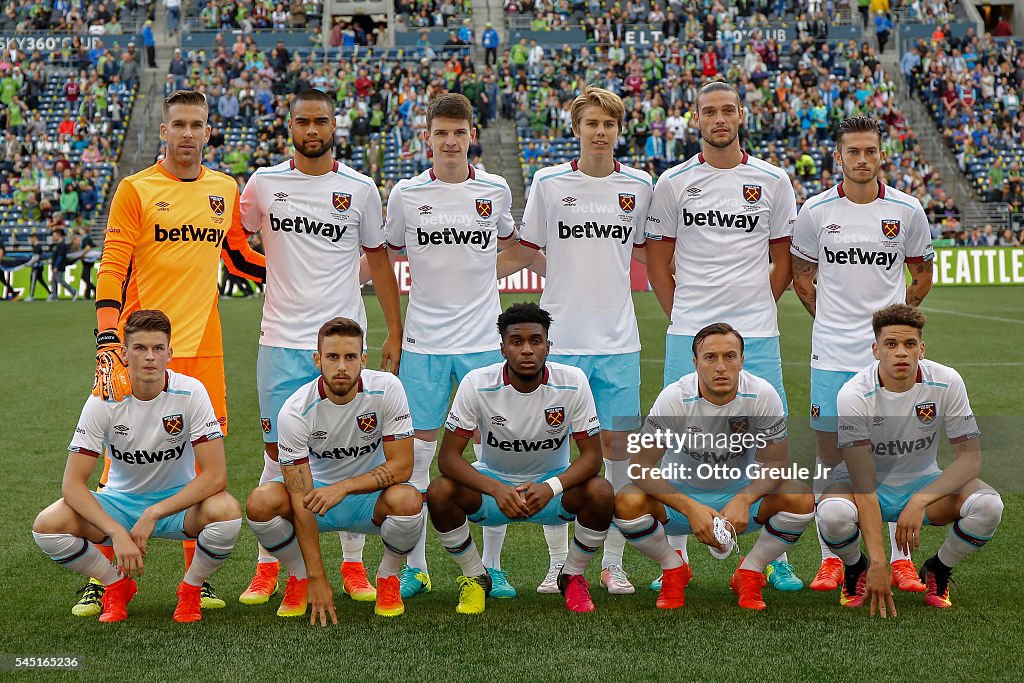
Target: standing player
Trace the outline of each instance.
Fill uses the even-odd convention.
[[[602,458],[599,434],[599,421],[585,374],[579,368],[546,362],[549,346],[547,334],[552,318],[535,303],[513,304],[497,318],[502,353],[506,361],[469,372],[456,391],[439,457],[440,477],[432,481],[428,492],[429,512],[440,542],[462,569],[457,613],[471,614],[483,613],[492,582],[470,535],[468,521],[488,526],[520,521],[551,524],[576,520],[573,542],[556,582],[571,612],[595,611],[583,573],[592,556],[604,542],[612,518],[613,490],[608,481],[598,476]],[[463,458],[465,448],[476,429],[482,434],[482,453],[474,467]],[[570,433],[581,451],[575,462],[569,463]]]
[[[364,252],[389,332],[382,348],[382,369],[398,372],[402,331],[398,286],[384,246],[380,193],[372,179],[333,159],[331,152],[334,139],[334,103],[323,91],[312,89],[299,93],[290,104],[289,128],[295,151],[293,159],[255,171],[241,195],[242,224],[249,232],[262,231],[268,268],[266,292],[257,363],[257,379],[265,450],[261,485],[283,474],[277,464],[277,424],[280,407],[297,389],[321,375],[312,361],[321,322],[340,315],[352,318],[365,330],[366,316],[359,285],[360,247]],[[374,600],[375,594],[362,561],[363,535],[341,532],[344,558],[341,568],[346,592],[355,600]],[[246,604],[264,604],[277,589],[279,565],[261,545],[256,575],[239,600]]]
[[[138,589],[134,579],[142,574],[149,538],[196,539],[199,551],[178,587],[174,621],[185,623],[201,620],[201,586],[232,552],[242,523],[239,503],[226,492],[226,461],[219,422],[203,384],[193,378],[168,370],[172,356],[170,319],[159,310],[137,310],[130,315],[124,327],[125,357],[133,393],[116,403],[92,395],[85,404],[69,450],[60,499],[40,513],[33,526],[33,535],[40,548],[57,562],[104,585],[100,622],[110,623],[126,619],[128,604]],[[88,480],[104,448],[112,457],[107,485],[98,492],[89,491]],[[116,568],[98,548],[111,546],[118,560]]]
[[[814,319],[811,350],[810,425],[816,434],[818,462],[834,468],[842,459],[837,444],[836,396],[842,386],[871,361],[871,313],[893,303],[920,304],[932,287],[932,264],[934,256],[927,217],[917,199],[882,183],[877,176],[885,157],[880,126],[871,118],[859,116],[843,120],[835,132],[835,162],[842,168],[844,181],[805,202],[794,227],[792,249],[795,291]],[[924,592],[910,556],[900,552],[896,542],[896,523],[889,523],[893,585],[905,591]],[[815,590],[835,590],[842,581],[842,563],[819,537],[823,560],[811,587]],[[909,288],[906,283],[904,263],[912,276]],[[815,482],[819,493],[829,482]]]
[[[280,410],[278,427],[280,464],[283,475],[263,484],[250,494],[246,507],[249,523],[261,544],[285,563],[290,575],[278,615],[284,617],[303,616],[309,603],[312,607],[311,623],[337,623],[333,594],[323,566],[319,532],[348,530],[381,535],[385,549],[377,578],[375,613],[384,617],[404,614],[398,575],[408,551],[419,541],[425,521],[420,493],[405,483],[413,470],[412,425],[405,393],[399,380],[389,373],[365,370],[364,331],[356,321],[338,316],[320,327],[314,361],[319,375],[288,398]]]
[[[706,84],[698,94],[693,120],[702,137],[702,153],[664,172],[657,183],[647,221],[648,275],[656,296],[670,319],[666,340],[665,387],[693,370],[691,346],[696,331],[717,320],[733,325],[746,340],[746,371],[771,383],[786,407],[786,396],[783,384],[776,302],[791,282],[791,261],[789,245],[796,214],[795,195],[786,172],[742,151],[738,135],[744,113],[736,89],[722,81]],[[783,557],[768,568],[774,587],[796,591],[803,586]],[[673,538],[673,544],[687,561],[685,538]]]
[[[840,446],[844,461],[818,505],[817,520],[826,543],[841,558],[845,568],[841,604],[853,608],[867,601],[873,613],[896,615],[891,592],[891,568],[886,564],[880,525],[885,521],[897,523],[896,544],[907,555],[919,547],[922,524],[952,525],[942,547],[923,564],[919,579],[926,584],[924,604],[939,608],[951,607],[948,588],[953,568],[992,538],[1001,520],[1003,504],[996,490],[977,478],[981,467],[980,435],[961,376],[954,369],[926,359],[922,332],[926,317],[916,308],[899,302],[876,312],[872,319],[875,361],[842,386],[837,399]],[[953,447],[954,461],[943,471],[936,463],[940,423]],[[870,566],[859,548],[862,534],[867,550]]]
[[[96,287],[97,359],[94,395],[116,401],[132,393],[123,355],[121,330],[129,314],[142,308],[159,309],[169,317],[174,329],[173,345],[176,353],[169,366],[175,371],[198,379],[206,389],[224,435],[228,430],[222,338],[218,307],[218,272],[222,257],[230,273],[260,282],[265,274],[265,258],[251,249],[241,224],[238,188],[234,178],[202,166],[203,148],[210,136],[206,96],[196,91],[175,91],[164,102],[160,134],[167,147],[165,159],[120,182],[112,200]],[[92,583],[72,612],[80,617],[98,614],[102,587]],[[207,584],[203,597],[203,608],[224,607]],[[191,563],[195,550],[195,542],[185,541],[185,564]],[[101,485],[105,483],[110,461],[107,457]]]
[[[663,533],[693,533],[703,543],[724,551],[713,531],[715,517],[727,521],[738,535],[761,528],[759,537],[729,581],[741,608],[765,610],[761,592],[766,566],[795,543],[814,516],[813,495],[805,483],[781,479],[788,462],[788,436],[782,401],[770,383],[744,370],[744,339],[726,323],[712,323],[695,334],[692,350],[696,370],[665,388],[657,398],[641,434],[655,445],[640,448],[633,460],[634,485],[626,486],[615,498],[615,523],[636,548],[661,564],[664,579],[656,606],[667,610],[685,606],[685,588],[690,578],[688,564],[675,554]]]
[[[496,275],[497,243],[516,237],[511,211],[511,193],[504,178],[474,169],[468,162],[468,148],[476,137],[472,106],[462,94],[441,94],[428,104],[425,138],[433,153],[433,168],[415,177],[398,182],[389,197],[385,233],[390,250],[406,250],[412,282],[406,317],[400,377],[410,401],[415,437],[415,466],[410,482],[424,493],[428,487],[438,431],[445,419],[453,382],[460,382],[468,371],[500,361],[499,340],[491,323],[500,312]],[[402,573],[402,594],[405,598],[431,589],[424,548],[426,528]]]
[[[540,305],[553,316],[551,361],[579,367],[588,377],[599,415],[606,477],[617,492],[628,483],[626,441],[629,431],[640,427],[640,340],[631,296],[630,275],[631,258],[644,261],[644,226],[652,193],[652,181],[648,173],[619,164],[613,156],[625,113],[621,98],[607,90],[589,85],[571,106],[573,132],[580,141],[580,159],[541,170],[534,177],[518,244],[499,255],[499,278],[532,261],[540,249],[545,249],[547,278]],[[602,560],[602,584],[613,594],[631,594],[635,591],[622,567],[625,541],[617,529],[610,529]],[[487,560],[499,559],[504,528],[495,543],[486,528],[484,535],[484,564],[490,569],[493,565]],[[558,566],[553,556],[551,568],[539,592],[554,592]]]

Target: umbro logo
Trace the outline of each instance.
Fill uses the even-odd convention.
[[[433,207],[429,205],[424,205],[418,208],[420,215],[430,215],[432,211]]]
[[[121,434],[125,434],[129,431],[129,427],[123,424],[117,424],[114,428],[117,433]]]
[[[327,435],[326,431],[321,430],[312,433],[311,438],[320,440],[325,439]]]
[[[168,211],[171,205],[168,202],[162,201],[155,204],[155,207],[160,211]]]
[[[831,224],[826,227],[826,232],[830,234],[836,234],[840,232],[841,226],[837,224]]]
[[[689,187],[686,191],[689,196],[694,197],[698,196],[701,192],[701,188],[695,187]]]
[[[279,192],[274,194],[275,200],[273,201],[284,201],[288,198],[288,194],[283,192]]]
[[[873,417],[873,426],[879,426],[883,424],[885,419],[885,418],[881,416],[877,416]]]
[[[563,206],[568,207],[575,207],[577,199],[571,196],[566,197],[562,198]]]
[[[492,425],[499,426],[503,425],[508,421],[504,417],[499,415],[491,416]]]

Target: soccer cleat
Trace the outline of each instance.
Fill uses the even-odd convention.
[[[589,593],[589,582],[581,575],[568,575],[560,573],[556,580],[560,591],[565,599],[566,608],[571,612],[582,613],[594,612],[596,608]]]
[[[687,587],[692,577],[692,570],[688,562],[684,561],[685,572],[684,573],[685,579],[683,587]],[[657,592],[662,589],[663,576],[659,576],[656,580],[652,581],[650,585],[650,590]],[[682,558],[682,552],[676,549],[676,553]]]
[[[106,587],[102,599],[103,611],[99,618],[99,622],[110,623],[122,621],[127,618],[127,606],[137,592],[137,585],[132,578],[126,577]]]
[[[911,559],[905,559],[892,562],[890,566],[892,575],[891,585],[900,589],[901,591],[918,593],[926,591],[926,584],[918,577],[918,571]]]
[[[837,557],[830,557],[823,560],[815,577],[811,582],[809,586],[811,590],[820,591],[832,591],[839,587],[843,581],[844,573],[844,569],[843,562]]]
[[[926,592],[924,601],[927,606],[939,608],[948,608],[953,606],[949,596],[949,585],[951,581],[952,570],[940,571],[944,567],[938,563],[937,557],[925,562],[920,571],[919,579],[926,585]],[[937,566],[940,570],[936,571]]]
[[[766,577],[774,589],[782,591],[798,591],[802,589],[804,585],[803,581],[795,574],[794,569],[789,563],[781,560],[776,560],[767,566],[764,573]]]
[[[406,564],[402,568],[400,573],[401,595],[402,599],[408,599],[421,592],[429,592],[432,587],[430,578],[428,574],[422,570],[410,566]]]
[[[354,601],[372,601],[376,599],[376,589],[369,583],[365,567],[362,562],[343,562],[340,571],[343,577],[343,589]]]
[[[544,579],[537,587],[537,592],[541,594],[559,594],[559,590],[557,582],[558,577],[561,572],[563,565],[562,563],[551,563]]]
[[[277,612],[278,617],[295,617],[302,616],[306,613],[307,607],[307,599],[308,579],[300,579],[290,575],[286,583],[284,596]]]
[[[743,608],[761,611],[766,610],[766,604],[762,597],[762,587],[766,585],[767,579],[763,573],[751,570],[737,569],[730,580],[730,588],[739,596],[738,605]]]
[[[404,613],[405,609],[401,596],[401,585],[398,576],[385,577],[387,578],[378,577],[375,593],[375,614],[379,616],[390,617],[400,616]]]
[[[840,602],[841,606],[854,608],[862,605],[866,593],[867,563],[863,557],[856,564],[845,568],[845,576],[843,581]]]
[[[242,604],[253,605],[268,603],[269,598],[277,592],[279,584],[278,582],[279,566],[278,562],[259,563],[254,577],[246,590],[240,595],[239,600]]]
[[[491,579],[491,584],[490,597],[504,599],[510,599],[517,597],[517,590],[508,582],[507,575],[507,571],[491,568],[487,568],[487,572]]]
[[[78,602],[74,605],[71,611],[74,616],[83,617],[95,617],[102,613],[102,598],[104,594],[104,587],[99,581],[91,578],[87,584],[76,592],[82,596]]]
[[[202,588],[199,586],[194,586],[182,581],[177,588],[178,603],[173,614],[174,621],[180,623],[190,623],[202,620],[201,607],[201,596]]]
[[[203,582],[201,589],[201,607],[205,609],[215,609],[224,608],[226,605],[225,601],[217,596],[214,592],[212,585],[208,582]]]
[[[490,575],[486,573],[481,575],[472,577],[460,576],[456,578],[459,585],[459,600],[456,611],[461,614],[479,614],[484,612],[486,599],[491,587]]]
[[[658,609],[676,609],[685,606],[685,589],[689,579],[690,572],[688,563],[684,563],[682,566],[668,570],[663,570],[659,595],[655,604]]]
[[[616,595],[625,595],[635,593],[635,588],[630,582],[626,573],[621,565],[611,565],[601,571],[601,583],[607,590],[609,594]]]

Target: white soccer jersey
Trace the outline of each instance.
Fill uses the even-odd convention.
[[[154,398],[145,402],[130,395],[120,402],[106,401],[90,395],[83,409],[68,451],[100,457],[106,447],[111,463],[106,488],[123,493],[149,493],[185,485],[196,477],[194,444],[224,437],[205,387],[197,379],[167,370],[164,391]]]
[[[515,484],[537,481],[546,473],[569,466],[570,445],[567,438],[572,435],[577,441],[598,435],[600,429],[593,397],[585,374],[576,367],[550,362],[545,365],[543,383],[531,393],[523,394],[512,387],[505,362],[470,371],[459,386],[446,425],[448,430],[467,437],[479,428],[482,441],[482,450],[478,465]]]
[[[818,265],[816,307],[812,336],[811,367],[826,370],[855,372],[871,362],[873,335],[871,321],[873,312],[891,304],[906,301],[906,285],[904,264],[932,260],[934,256],[927,217],[917,199],[879,182],[879,197],[869,204],[855,204],[846,197],[841,183],[806,201],[795,222],[791,250],[794,255]]]
[[[709,489],[725,488],[736,483],[736,479],[714,474],[705,476],[696,469],[702,465],[722,465],[729,468],[738,468],[745,478],[748,466],[755,464],[758,443],[771,444],[780,442],[788,437],[785,413],[779,394],[769,382],[742,370],[739,375],[737,395],[730,403],[720,406],[709,402],[700,396],[698,373],[689,373],[663,389],[656,400],[640,434],[655,437],[660,430],[664,443],[676,446],[667,449],[661,467],[676,473],[688,472],[688,476],[673,481],[690,487]]]
[[[413,178],[400,181],[389,196],[385,233],[388,244],[395,249],[406,249],[410,270],[411,286],[405,324],[404,350],[427,354],[459,354],[495,350],[500,345],[495,323],[500,310],[496,276],[497,241],[510,239],[514,233],[509,186],[502,177],[470,168],[469,177],[464,183],[452,184],[438,180],[431,169]]]
[[[315,349],[318,331],[324,322],[340,315],[355,319],[365,330],[366,316],[360,290],[359,275],[360,247],[367,252],[384,249],[380,192],[370,178],[336,161],[332,172],[319,176],[305,175],[289,160],[272,167],[257,169],[246,185],[240,199],[242,223],[249,233],[261,230],[267,262],[266,294],[259,343],[269,346],[297,349]]]
[[[390,373],[363,369],[360,375],[358,394],[346,405],[337,405],[327,398],[321,378],[309,382],[293,394],[283,405],[278,418],[278,435],[279,462],[283,465],[309,463],[313,479],[331,484],[365,473],[385,462],[383,442],[413,437],[413,430],[407,398],[400,381]]]
[[[646,234],[648,239],[674,241],[676,285],[669,334],[692,336],[711,322],[728,322],[747,337],[772,337],[778,335],[776,304],[770,286],[769,243],[790,240],[796,215],[795,197],[791,182],[784,171],[764,161],[744,153],[742,163],[730,169],[719,169],[707,164],[702,153],[667,171],[658,179],[647,221]]]
[[[947,437],[952,444],[980,437],[980,431],[970,406],[965,384],[957,371],[952,368],[923,358],[919,363],[917,382],[910,391],[898,393],[891,392],[881,384],[877,361],[859,372],[845,384],[838,394],[837,403],[839,417],[838,436],[840,449],[868,445],[872,447],[879,482],[891,485],[901,485],[940,471],[936,461],[940,423],[944,424]],[[847,469],[844,462],[838,470]]]
[[[519,239],[526,246],[546,250],[547,276],[540,305],[552,315],[553,321],[549,335],[552,353],[571,355],[617,354],[640,351],[640,342],[631,294],[630,269],[633,247],[645,244],[644,225],[653,190],[651,178],[646,172],[615,163],[615,172],[599,179],[584,174],[574,161],[540,170],[535,176],[527,202]]]

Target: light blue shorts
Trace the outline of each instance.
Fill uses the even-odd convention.
[[[513,519],[508,518],[500,509],[495,499],[487,494],[482,494],[482,503],[479,509],[468,516],[469,521],[484,526],[496,526],[524,522],[546,525],[558,525],[565,524],[574,520],[575,516],[566,511],[562,504],[562,494],[554,495],[545,507],[530,517],[523,519],[519,518]],[[515,485],[491,471],[477,466],[478,471],[492,478],[513,486]],[[536,481],[544,481],[562,473],[568,468],[559,468],[540,476]]]
[[[461,381],[469,371],[503,361],[500,351],[496,350],[464,354],[424,354],[405,350],[402,354],[399,376],[408,397],[414,430],[434,430],[440,428],[446,419],[453,386]]]
[[[629,431],[639,428],[641,423],[640,412],[640,352],[633,353],[594,355],[552,355],[548,357],[549,361],[565,364],[579,368],[586,374],[594,397],[598,416],[602,429],[616,431]]]
[[[274,443],[278,441],[277,426],[279,413],[282,406],[299,388],[320,376],[320,372],[316,367],[313,360],[313,350],[303,350],[259,345],[257,360],[257,387],[264,443]]]
[[[144,493],[123,493],[106,487],[93,493],[103,510],[125,529],[130,531],[147,508],[178,493],[185,486],[180,486],[163,490]],[[187,509],[160,519],[157,523],[151,537],[181,540],[195,540],[184,532]]]
[[[674,485],[678,490],[701,504],[720,511],[731,501],[734,496],[747,486],[751,482],[742,480],[724,488],[715,490],[709,490],[680,485]],[[666,534],[671,536],[688,535],[692,533],[688,518],[680,512],[671,507],[666,505],[667,522],[664,526]],[[751,533],[760,529],[761,525],[755,521],[762,500],[758,500],[750,508],[749,516],[745,533]]]
[[[810,427],[815,431],[838,433],[837,396],[839,391],[845,383],[855,376],[857,372],[833,371],[810,368]]]
[[[323,514],[316,514],[319,532],[349,531],[357,533],[380,535],[380,527],[374,524],[373,519],[376,504],[383,491],[377,491],[372,493],[347,495],[342,501]],[[322,481],[314,480],[314,488],[321,488],[331,485]],[[278,477],[271,480],[283,484],[283,477]]]
[[[911,496],[915,494],[932,483],[940,476],[941,472],[932,472],[910,482],[899,485],[879,483],[876,490],[883,522],[896,522],[903,510],[910,501]],[[851,482],[848,471],[842,470],[834,476],[834,481],[849,483]],[[924,524],[931,524],[925,512]]]
[[[779,394],[785,411],[788,416],[788,405],[783,380],[781,355],[779,337],[757,338],[744,338],[744,360],[743,369],[769,382]],[[694,372],[692,343],[694,336],[667,334],[666,339],[666,350],[664,370],[664,387],[677,381],[683,376]]]

